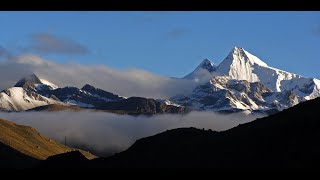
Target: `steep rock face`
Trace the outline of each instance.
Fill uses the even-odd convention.
[[[247,81],[243,80],[232,80],[227,76],[215,76],[210,82],[203,85],[197,87],[190,96],[176,96],[171,99],[172,101],[187,107],[192,107],[197,110],[211,110],[216,111],[237,109],[246,110],[257,110],[262,107],[265,103],[264,96],[268,95],[271,91],[259,82],[251,83]]]
[[[80,89],[75,87],[70,87],[58,88],[53,90],[45,91],[41,91],[40,93],[48,97],[52,96],[56,97],[65,103],[78,106],[81,107],[92,108],[96,108],[100,109],[104,106],[106,102],[116,101],[124,99],[124,98],[106,91],[94,87],[90,85],[86,84],[83,88]]]
[[[122,100],[125,98],[114,94],[95,87],[88,84],[87,84],[80,89],[84,91],[85,91],[96,97],[104,99],[106,101],[115,101]]]
[[[239,48],[235,47],[229,54],[225,60],[217,67],[217,71],[229,76],[232,79],[242,80],[246,80],[250,82],[254,82],[258,81],[258,79],[257,75],[252,72],[252,66],[256,65],[257,64],[263,66],[261,67],[267,66],[266,64],[260,61],[257,61],[257,58],[254,58],[250,59],[242,48]]]

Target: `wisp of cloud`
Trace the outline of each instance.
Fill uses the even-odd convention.
[[[31,36],[31,43],[30,47],[25,50],[33,50],[37,52],[51,53],[64,54],[86,54],[90,51],[86,47],[79,43],[73,40],[64,38],[58,37],[54,35],[46,33],[36,33]]]
[[[62,111],[58,112],[14,112],[10,113],[0,112],[0,118],[11,120],[17,123],[34,127],[41,133],[58,141],[64,142],[65,135],[67,137],[68,145],[73,145],[80,147],[85,147],[101,155],[108,155],[125,150],[137,140],[141,138],[157,134],[170,129],[185,127],[192,127],[208,129],[216,131],[221,131],[229,129],[236,126],[241,123],[249,122],[261,116],[249,116],[239,113],[224,115],[211,112],[191,112],[185,115],[171,114],[166,114],[149,116],[139,115],[141,116],[119,115],[110,113],[86,111],[77,112],[67,111]]]

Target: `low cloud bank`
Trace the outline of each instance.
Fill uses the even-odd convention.
[[[14,112],[10,113],[0,112],[0,118],[11,120],[17,123],[34,127],[41,133],[63,143],[66,135],[68,145],[84,146],[100,154],[106,155],[125,150],[137,140],[143,137],[151,136],[169,129],[184,127],[192,127],[208,129],[216,131],[221,131],[229,129],[238,125],[239,124],[249,122],[261,116],[248,116],[238,113],[226,115],[219,114],[212,112],[192,112],[186,115],[179,115],[169,114],[149,116],[140,115],[140,116],[119,115],[110,113],[85,111],[78,112],[66,111],[62,111],[58,112]]]

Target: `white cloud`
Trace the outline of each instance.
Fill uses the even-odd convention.
[[[124,96],[130,97],[131,96],[138,96],[156,98],[168,98],[180,93],[190,93],[198,83],[194,81],[190,80],[175,79],[156,75],[146,71],[137,69],[117,70],[104,65],[84,65],[73,63],[58,64],[42,58],[38,56],[28,54],[28,55],[15,56],[9,60],[0,62],[0,88],[3,89],[13,86],[17,81],[28,74],[35,73],[41,77],[48,80],[61,87],[68,86],[75,86],[80,88],[87,83],[110,92]]]
[[[140,116],[118,115],[109,113],[85,111],[78,112],[64,111],[58,112],[28,112],[0,113],[0,117],[21,124],[32,126],[45,135],[55,139],[63,143],[65,135],[69,144],[85,145],[86,147],[90,147],[96,151],[104,154],[108,154],[125,150],[138,139],[159,133],[169,129],[184,127],[192,127],[210,129],[217,131],[221,131],[229,129],[236,126],[241,123],[245,123],[253,120],[259,116],[247,116],[243,114],[237,113],[227,115],[223,115],[212,112],[192,112],[186,115],[170,114],[147,116],[142,115]]]
[[[43,65],[47,64],[47,62],[38,56],[33,55],[29,54],[21,56],[20,56],[14,59],[16,63],[21,64],[29,65],[33,65],[37,66],[39,65]]]

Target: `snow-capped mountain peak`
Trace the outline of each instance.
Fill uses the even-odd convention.
[[[259,81],[259,77],[253,72],[256,66],[257,67],[268,67],[268,65],[261,60],[255,56],[244,50],[243,48],[236,47],[232,49],[232,50],[225,59],[221,62],[217,68],[217,71],[223,74],[230,76],[231,79],[246,80],[250,82],[255,82]]]
[[[0,92],[0,110],[13,111],[21,111],[30,109],[35,107],[52,104],[62,104],[59,99],[52,97],[47,97],[39,93],[48,90],[50,91],[58,88],[57,86],[44,79],[40,79],[37,75],[31,74],[21,79],[16,83],[14,87],[8,88]]]
[[[42,89],[44,85],[45,86],[53,90],[58,88],[58,86],[44,79],[39,78],[36,74],[33,73],[19,80],[15,85],[15,87],[22,87],[26,89],[29,88],[36,90],[37,89]]]
[[[202,68],[200,69],[205,69],[209,71],[209,72],[213,72],[215,70],[216,66],[215,67],[214,63],[207,59],[204,59],[197,68],[198,69]]]
[[[194,71],[184,77],[184,79],[191,79],[197,81],[202,81],[204,79],[208,80],[207,79],[211,76],[214,71],[216,71],[217,66],[209,60],[208,59],[204,59],[197,67]]]
[[[247,64],[252,65],[250,66],[256,65],[264,67],[268,67],[268,65],[260,59],[254,55],[252,54],[240,47],[234,47],[232,50],[224,60],[219,64],[218,68],[224,68],[224,66],[228,66],[225,68],[229,68],[231,64]]]
[[[257,57],[253,55],[244,49],[245,48],[239,47],[234,47],[231,52],[230,52],[228,56],[233,56],[233,61],[238,60],[243,60],[244,62],[248,62],[253,65],[254,64],[258,64],[256,65],[267,67],[268,65],[260,59]],[[228,58],[224,59],[228,61]]]
[[[230,52],[226,58],[217,66],[213,64],[210,60],[206,59],[203,60],[194,71],[184,77],[186,79],[199,80],[203,80],[207,81],[213,76],[222,75],[226,75],[233,79],[242,80],[246,80],[250,82],[255,82],[259,81],[259,76],[258,78],[257,74],[253,71],[260,68],[269,68],[269,66],[259,58],[240,47],[234,47]],[[209,78],[208,80],[208,76],[212,76]]]
[[[191,73],[184,78],[193,79],[201,79],[200,85],[195,88],[192,94],[188,97],[173,97],[173,102],[187,106],[191,106],[197,109],[213,109],[211,110],[223,109],[229,106],[233,108],[257,110],[268,109],[276,109],[280,110],[294,105],[300,102],[318,97],[320,96],[320,80],[313,78],[309,78],[268,66],[266,63],[254,55],[239,47],[234,47],[225,59],[212,71],[204,70],[203,65],[210,64],[208,61],[204,61]],[[225,100],[226,97],[231,101],[229,102]],[[242,91],[242,89],[246,89],[246,91]]]
[[[31,74],[19,80],[15,85],[15,87],[22,87],[26,84],[28,83],[31,84],[42,84],[41,80],[34,74]]]
[[[21,87],[12,87],[2,91],[0,94],[0,110],[13,111],[18,111],[25,110],[40,106],[51,104],[60,104],[61,102],[55,100],[50,98],[45,97],[33,91],[29,91]]]

